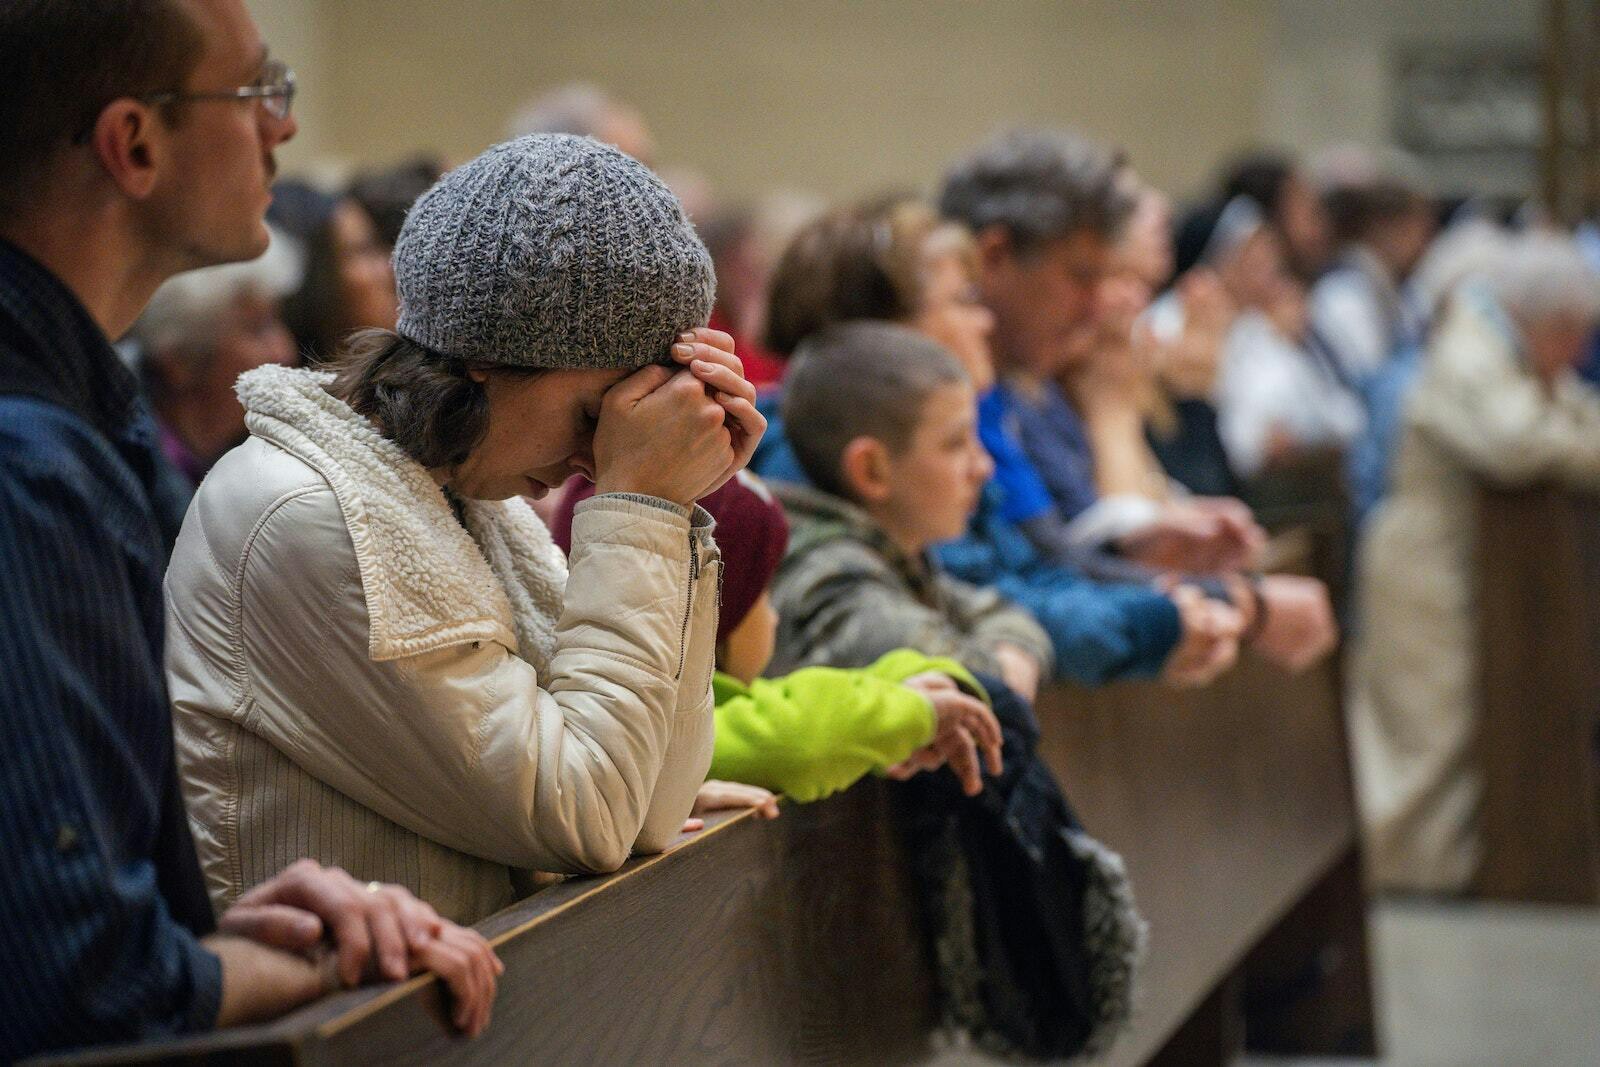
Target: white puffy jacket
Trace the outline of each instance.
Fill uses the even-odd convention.
[[[633,851],[659,851],[677,834],[709,765],[713,733],[711,682],[720,562],[707,514],[648,499],[607,494],[582,504],[575,514],[570,572],[539,518],[521,501],[461,501],[461,521],[429,473],[323,388],[328,376],[271,366],[242,376],[239,387],[252,436],[213,468],[190,506],[167,577],[167,666],[182,777],[203,871],[218,909],[302,855],[344,867],[357,878],[403,884],[453,920],[472,923],[517,898],[525,871],[591,872],[615,869]]]

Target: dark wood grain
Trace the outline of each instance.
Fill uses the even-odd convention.
[[[662,856],[633,861],[614,876],[572,880],[545,890],[481,924],[505,962],[493,1026],[476,1042],[453,1037],[444,1029],[440,987],[432,978],[330,997],[267,1027],[244,1028],[186,1041],[106,1049],[57,1061],[74,1063],[227,1062],[326,1064],[698,1063],[897,1063],[925,1059],[932,1020],[931,992],[901,847],[887,814],[885,783],[870,780],[841,796],[800,808],[789,804],[777,822],[726,816]]]
[[[1249,657],[1219,683],[1203,691],[1178,692],[1150,684],[1052,690],[1040,702],[1043,749],[1090,831],[1124,855],[1152,935],[1139,1016],[1133,1031],[1112,1051],[1109,1063],[1132,1064],[1148,1060],[1290,909],[1348,854],[1354,842],[1354,821],[1336,690],[1327,666],[1296,678]]]
[[[1481,894],[1497,899],[1576,904],[1600,904],[1600,501],[1548,487],[1519,491],[1484,490],[1480,495],[1478,603],[1481,698],[1477,753],[1484,786],[1480,825],[1484,853],[1475,884]]]

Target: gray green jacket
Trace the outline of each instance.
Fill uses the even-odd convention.
[[[977,673],[1000,674],[993,650],[1002,643],[1016,644],[1038,658],[1047,678],[1054,664],[1048,635],[1030,616],[993,590],[971,586],[940,572],[928,556],[910,558],[860,509],[839,498],[808,487],[774,483],[772,489],[786,507],[792,529],[788,551],[770,589],[780,620],[775,655],[768,676],[778,676],[806,666],[864,667],[894,649],[907,648],[956,660]]]

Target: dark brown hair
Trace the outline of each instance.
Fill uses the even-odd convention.
[[[353,333],[329,367],[336,373],[329,392],[377,425],[381,433],[401,447],[411,458],[426,468],[452,468],[463,462],[484,436],[488,428],[489,404],[484,386],[468,375],[472,369],[528,377],[543,373],[538,369],[485,365],[442,354],[388,330],[369,329]]]
[[[904,321],[916,315],[923,301],[927,257],[935,237],[946,236],[951,251],[967,251],[971,242],[959,224],[943,222],[930,206],[914,199],[891,197],[829,211],[803,227],[792,240],[776,267],[770,287],[766,346],[787,357],[808,337],[835,323],[858,320]]]
[[[178,0],[7,0],[0,4],[0,154],[0,216],[16,214],[34,191],[54,153],[87,134],[105,107],[117,99],[180,89],[203,55],[204,39],[200,28]]]
[[[897,456],[908,447],[923,416],[924,403],[939,387],[970,382],[965,369],[946,348],[912,329],[884,321],[857,321],[831,325],[808,339],[799,347],[785,380],[781,408],[786,434],[802,469],[815,487],[846,499],[852,498],[840,463],[847,446],[860,436],[876,439]]]
[[[1343,244],[1363,240],[1370,234],[1412,215],[1431,211],[1430,201],[1420,190],[1400,180],[1389,178],[1379,178],[1363,184],[1337,187],[1329,191],[1324,197],[1336,243]]]

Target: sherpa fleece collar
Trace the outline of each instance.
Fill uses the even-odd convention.
[[[251,432],[301,459],[319,473],[333,489],[355,549],[370,623],[369,653],[374,661],[392,660],[470,641],[496,640],[543,672],[552,656],[567,576],[566,560],[542,522],[522,499],[462,502],[466,528],[458,522],[446,496],[426,470],[378,432],[369,421],[326,391],[333,374],[268,365],[241,375],[236,387]]]

